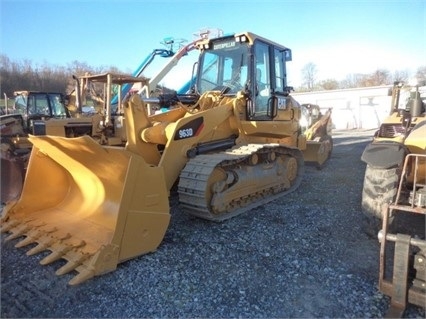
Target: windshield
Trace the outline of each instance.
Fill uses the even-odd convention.
[[[52,117],[63,118],[67,116],[66,108],[64,102],[62,95],[59,93],[31,93],[28,95],[20,94],[15,97],[15,108],[17,112],[25,116],[28,110],[28,115],[32,116],[32,115]]]
[[[221,90],[228,94],[231,93],[235,93],[245,88],[248,72],[247,60],[248,54],[248,48],[247,44],[236,43],[234,39],[226,39],[228,40],[213,44],[213,49],[202,52],[197,89],[200,94],[201,94],[207,91],[216,90]]]
[[[26,114],[27,96],[25,95],[17,95],[15,98],[15,103],[14,107],[16,112],[21,114],[24,115]]]
[[[50,103],[52,110],[53,116],[63,118],[61,117],[66,117],[66,112],[65,107],[61,94],[49,94]]]
[[[411,94],[411,88],[407,87],[405,87],[400,90],[399,102],[398,105],[398,109],[405,109],[409,107],[409,102]]]

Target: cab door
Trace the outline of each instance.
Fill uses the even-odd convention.
[[[286,71],[286,61],[291,60],[291,50],[281,50],[277,48],[272,44],[268,44],[258,40],[254,43],[254,55],[253,76],[254,82],[253,95],[253,111],[250,115],[250,120],[262,121],[263,120],[269,121],[277,116],[278,107],[283,103],[279,103],[289,95],[289,87],[287,86]]]

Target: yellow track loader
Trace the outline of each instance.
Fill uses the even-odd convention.
[[[1,231],[10,233],[6,240],[20,237],[17,247],[38,243],[27,254],[48,250],[52,252],[40,262],[46,264],[63,258],[68,262],[56,272],[60,275],[72,271],[78,272],[69,284],[78,284],[92,277],[114,270],[120,262],[157,250],[168,227],[170,218],[169,197],[172,187],[176,184],[181,208],[188,213],[211,221],[222,221],[287,194],[299,187],[304,171],[303,151],[307,148],[306,137],[300,130],[301,107],[290,95],[286,80],[286,62],[292,59],[290,49],[249,32],[203,40],[195,44],[200,53],[191,93],[163,95],[156,98],[143,99],[138,95],[128,96],[123,104],[127,141],[125,148],[101,145],[88,136],[68,139],[50,136],[30,136],[33,148],[21,197],[5,206],[1,222]],[[149,116],[147,110],[147,103],[173,106],[169,111]],[[262,70],[262,91],[258,77],[258,69]]]

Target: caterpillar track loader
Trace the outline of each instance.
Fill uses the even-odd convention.
[[[16,247],[38,243],[26,253],[30,255],[47,250],[52,252],[40,262],[45,265],[62,258],[68,262],[56,271],[58,276],[73,271],[77,274],[68,282],[73,285],[115,269],[119,263],[156,250],[165,235],[170,221],[169,197],[172,187],[176,185],[182,211],[211,221],[223,221],[289,193],[299,187],[304,171],[303,151],[307,148],[306,137],[301,132],[300,125],[301,107],[290,95],[287,83],[286,62],[291,60],[290,49],[249,32],[210,39],[203,39],[194,44],[200,53],[192,91],[187,94],[173,94],[145,99],[136,94],[127,97],[123,104],[127,140],[126,147],[114,147],[100,144],[86,136],[69,139],[51,136],[30,136],[33,145],[26,178],[21,197],[5,207],[1,221],[1,231],[11,233],[5,240],[21,238]],[[169,111],[149,116],[147,110],[147,103],[173,106]],[[258,79],[260,68],[263,72],[262,78]],[[260,79],[265,84],[261,90]]]
[[[424,308],[426,304],[426,245],[425,232],[426,196],[426,86],[412,86],[401,83],[395,83],[392,92],[392,106],[390,116],[384,121],[374,137],[372,143],[367,146],[362,156],[362,160],[367,163],[365,174],[362,196],[362,209],[368,220],[367,233],[376,232],[381,228],[378,234],[380,245],[379,290],[392,298],[387,317],[403,317],[407,302]]]

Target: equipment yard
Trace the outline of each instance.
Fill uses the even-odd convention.
[[[66,318],[102,317],[165,318],[252,318],[317,317],[364,318],[383,317],[389,307],[390,298],[378,292],[379,243],[376,237],[369,237],[363,230],[364,216],[361,210],[361,198],[365,167],[360,158],[367,144],[371,141],[374,131],[333,131],[334,148],[330,159],[322,170],[307,165],[301,184],[294,192],[221,223],[201,219],[180,211],[176,194],[171,194],[171,221],[164,238],[156,252],[144,255],[119,264],[115,271],[95,277],[75,286],[67,285],[74,273],[56,277],[55,271],[66,262],[62,259],[43,267],[38,262],[48,255],[48,251],[28,257],[25,253],[34,245],[18,249],[14,247],[18,239],[5,241],[6,234],[2,234],[1,249],[1,318]],[[409,318],[425,318],[425,310],[409,304],[403,317]]]

